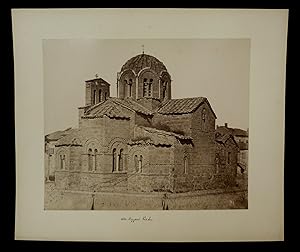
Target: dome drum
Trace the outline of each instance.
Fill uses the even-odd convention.
[[[146,98],[151,98],[160,100],[169,99],[171,98],[171,79],[166,67],[163,63],[156,58],[152,56],[144,54],[140,54],[130,59],[122,66],[121,71],[118,75],[117,85],[118,91],[118,97],[121,98],[131,97],[135,99]]]

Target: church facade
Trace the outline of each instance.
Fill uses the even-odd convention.
[[[215,125],[216,115],[207,98],[203,97],[172,99],[172,92],[171,77],[165,65],[155,57],[143,53],[128,60],[122,67],[117,78],[117,97],[110,97],[110,84],[101,78],[92,79],[85,82],[85,105],[79,108],[79,127],[47,135],[45,139],[45,153],[46,180],[51,177],[58,189],[97,192],[101,191],[124,192],[182,192],[229,187],[235,185],[237,166],[238,146],[232,135],[217,133]]]

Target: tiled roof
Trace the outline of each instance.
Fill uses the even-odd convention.
[[[125,70],[129,69],[133,70],[137,75],[139,71],[146,67],[148,67],[153,70],[157,73],[159,74],[163,71],[167,71],[167,70],[164,64],[159,60],[153,56],[145,54],[140,54],[130,59],[122,66],[121,71],[121,72]]]
[[[232,134],[234,136],[241,136],[248,137],[248,132],[244,130],[237,128],[233,128],[222,126],[218,126],[217,129],[217,131],[223,134],[228,133]]]
[[[83,117],[84,118],[93,118],[102,117],[105,115],[111,118],[118,118],[129,119],[130,117],[126,115],[119,109],[117,105],[112,102],[106,101],[104,101],[94,106],[86,111]]]
[[[224,144],[231,136],[232,138],[232,135],[227,133],[228,134],[217,134],[216,139],[217,142],[222,143]]]
[[[225,144],[227,140],[231,138],[237,147],[239,147],[232,134],[228,133],[222,134],[218,132],[215,135],[215,141],[219,144]]]
[[[159,146],[172,146],[177,139],[180,140],[192,140],[192,138],[187,136],[185,136],[171,132],[160,130],[153,128],[140,126],[136,126],[135,131],[136,132],[137,132],[138,137],[135,139],[130,140],[128,143],[130,145],[147,144]]]
[[[78,135],[79,129],[73,129],[71,133],[59,139],[56,145],[57,146],[71,145],[76,146],[82,146],[82,145],[78,137]]]
[[[152,113],[151,111],[140,104],[129,98],[123,99],[115,98],[111,97],[107,100],[99,103],[93,106],[86,110],[84,114],[83,118],[90,118],[101,117],[105,115],[111,118],[120,118],[129,119],[130,117],[124,113],[120,107],[126,108],[133,111],[147,115],[151,115]]]
[[[244,130],[237,128],[235,128],[233,129],[234,133],[233,131],[234,136],[243,136],[247,137],[248,136],[248,132]]]
[[[182,114],[191,113],[197,109],[203,102],[208,102],[206,98],[204,97],[197,97],[193,98],[188,98],[176,99],[172,99],[163,104],[162,107],[159,108],[157,112],[161,114]]]
[[[131,98],[128,98],[122,99],[111,97],[112,101],[125,107],[131,108],[130,109],[143,114],[146,115],[151,115],[153,114],[152,111],[140,104]]]
[[[71,128],[68,128],[68,129],[61,131],[57,131],[46,135],[45,138],[46,141],[56,141],[67,135],[72,133],[75,130]]]

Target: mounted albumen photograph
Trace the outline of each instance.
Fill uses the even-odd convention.
[[[251,39],[43,39],[42,44],[43,56],[44,120],[44,210],[185,210],[248,209],[248,172],[252,169],[248,165],[248,139],[251,132],[249,128],[249,82]]]

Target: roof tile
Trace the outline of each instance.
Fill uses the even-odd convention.
[[[181,114],[190,113],[194,111],[200,104],[207,100],[205,97],[196,97],[194,98],[172,99],[165,103],[162,107],[158,109],[158,113],[163,114]]]

